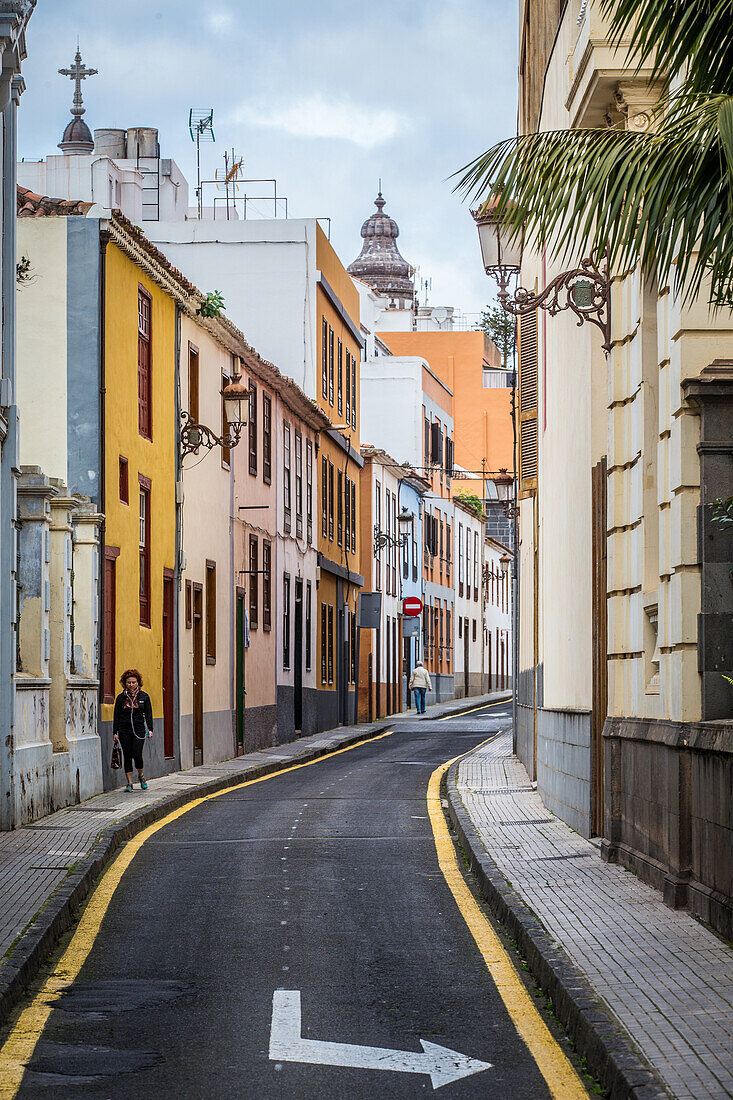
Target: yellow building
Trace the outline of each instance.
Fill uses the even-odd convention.
[[[317,651],[316,680],[318,691],[318,727],[327,728],[353,721],[353,701],[356,678],[356,616],[358,592],[363,583],[360,573],[361,539],[359,485],[363,461],[359,453],[361,336],[359,326],[359,298],[353,282],[319,226],[316,238],[316,263],[318,270],[316,306],[318,376],[316,380],[316,402],[338,428],[321,432],[317,459],[320,509],[318,519],[319,576],[316,613]]]

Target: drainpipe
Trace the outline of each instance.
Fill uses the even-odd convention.
[[[106,595],[105,591],[106,559],[106,483],[105,438],[106,396],[106,251],[111,236],[106,219],[99,221],[99,290],[98,313],[98,357],[99,369],[98,416],[99,472],[97,511],[103,516],[99,528],[99,566],[98,669],[99,682],[98,693],[98,710],[100,727],[104,693],[105,671],[104,632]]]

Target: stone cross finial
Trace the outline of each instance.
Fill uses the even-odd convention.
[[[97,74],[98,70],[92,68],[88,68],[83,64],[80,52],[78,46],[74,61],[74,65],[71,68],[58,70],[59,74],[66,76],[75,82],[75,91],[73,103],[71,110],[72,115],[79,117],[85,113],[82,100],[81,83],[85,78]]]

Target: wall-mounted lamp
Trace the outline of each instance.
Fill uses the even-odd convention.
[[[219,437],[205,425],[195,422],[187,411],[181,412],[182,425],[180,435],[181,457],[191,454],[197,454],[202,447],[209,450],[217,446],[230,450],[237,446],[243,429],[248,424],[249,391],[240,381],[241,376],[237,375],[221,392],[224,404],[224,412],[229,434]]]
[[[568,309],[578,317],[578,327],[588,320],[599,328],[604,338],[603,349],[610,352],[610,284],[606,256],[600,265],[589,258],[583,259],[579,267],[559,274],[537,295],[519,286],[512,296],[508,290],[511,279],[519,274],[522,254],[522,241],[496,214],[497,198],[489,200],[472,213],[478,230],[483,262],[486,273],[495,279],[499,287],[498,299],[503,309],[514,316],[520,316],[540,308],[545,309],[553,316]]]
[[[409,540],[409,529],[414,521],[414,516],[404,505],[397,517],[398,524],[402,530],[398,535],[391,535],[384,532],[377,526],[374,527],[374,557],[385,547],[390,546],[401,548],[407,545]]]

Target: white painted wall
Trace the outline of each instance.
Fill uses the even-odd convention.
[[[145,234],[160,246],[172,263],[203,291],[220,290],[224,296],[227,317],[243,331],[262,357],[276,364],[282,373],[291,378],[311,397],[316,396],[316,240],[316,220],[279,219],[275,220],[201,221],[146,223]]]
[[[67,219],[46,218],[19,218],[17,227],[18,257],[27,256],[31,263],[31,280],[17,289],[17,404],[22,410],[20,425],[20,460],[23,465],[39,465],[47,476],[67,481]]]
[[[407,462],[418,468],[422,466],[423,434],[423,421],[422,408],[424,401],[422,386],[422,370],[427,365],[422,357],[380,357],[361,363],[361,435],[363,443],[384,449],[399,462]]]

